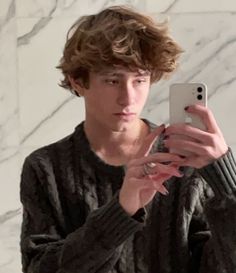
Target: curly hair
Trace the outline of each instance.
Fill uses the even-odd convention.
[[[167,22],[157,23],[150,17],[125,6],[114,6],[103,10],[97,14],[83,16],[72,25],[67,34],[67,39],[60,63],[57,67],[62,71],[64,78],[59,85],[74,92],[69,80],[69,76],[75,80],[79,79],[81,83],[84,87],[88,88],[89,84],[89,71],[95,72],[108,67],[123,66],[131,70],[135,70],[140,69],[149,71],[151,75],[151,83],[158,81],[164,76],[176,70],[178,58],[182,50],[178,44],[169,36]]]

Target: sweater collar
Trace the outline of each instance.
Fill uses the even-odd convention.
[[[84,121],[80,123],[80,124],[76,126],[75,131],[74,138],[75,136],[75,140],[74,142],[76,147],[75,148],[79,155],[88,162],[88,163],[94,165],[92,166],[98,169],[106,172],[110,172],[114,174],[120,174],[121,172],[125,173],[125,165],[116,166],[108,164],[99,157],[98,157],[96,153],[92,150],[84,129]],[[145,119],[142,120],[149,126],[151,131],[155,129],[156,125]],[[153,146],[157,147],[156,145]]]

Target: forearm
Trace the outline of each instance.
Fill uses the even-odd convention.
[[[212,236],[212,243],[214,247],[216,256],[219,258],[227,272],[236,272],[236,199],[236,167],[234,159],[230,149],[229,150],[226,155],[209,165],[199,170],[201,175],[211,187],[215,195],[212,199],[207,202],[206,207],[206,212]]]
[[[52,273],[59,272],[75,273],[78,272],[93,273],[98,271],[98,268],[102,272],[109,272],[113,267],[119,257],[122,245],[131,235],[142,227],[142,224],[131,217],[123,210],[118,202],[116,195],[110,202],[90,214],[83,226],[67,236],[64,240],[53,241],[53,237],[46,234],[32,235],[28,228],[24,234],[22,244],[22,251],[24,263],[24,272],[31,273],[43,273],[48,272]]]
[[[122,208],[118,202],[117,197],[114,197],[109,203],[95,211],[90,215],[83,233],[79,232],[79,231],[69,235],[63,248],[61,258],[61,266],[65,272],[97,272],[97,270],[103,266],[107,268],[106,264],[110,264],[109,271],[116,261],[119,255],[119,247],[134,233],[142,227],[142,224],[130,217]]]

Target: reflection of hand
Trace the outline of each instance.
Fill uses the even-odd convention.
[[[149,154],[152,146],[157,137],[163,132],[165,126],[160,126],[155,130],[148,135],[145,140],[142,146],[136,155],[130,161],[127,165],[127,169],[123,184],[119,196],[119,201],[124,210],[131,215],[135,214],[137,210],[143,207],[150,202],[156,193],[158,191],[164,194],[168,193],[163,184],[168,179],[173,176],[181,177],[183,175],[178,171],[179,163],[184,161],[184,159],[176,155],[171,154],[167,153],[161,153]],[[169,164],[164,164],[168,162],[172,162]]]
[[[212,113],[209,109],[204,106],[195,104],[190,106],[185,110],[189,113],[198,115],[206,126],[206,131],[201,130],[185,124],[178,124],[172,125],[166,128],[165,135],[170,137],[168,139],[164,140],[165,146],[170,149],[178,150],[178,154],[186,154],[186,151],[190,153],[186,160],[182,165],[186,166],[190,166],[196,168],[201,168],[205,166],[224,155],[227,151],[228,147]],[[174,134],[183,135],[192,138],[192,140],[176,139],[172,137]]]

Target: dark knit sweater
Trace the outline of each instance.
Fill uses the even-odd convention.
[[[96,156],[90,147],[81,123],[76,128],[73,134],[57,142],[36,150],[26,158],[23,167],[21,179],[21,199],[23,206],[23,218],[21,238],[21,244],[23,272],[32,273],[161,273],[179,273],[194,272],[209,273],[231,273],[236,272],[236,165],[230,149],[226,155],[213,163],[197,171],[192,170],[182,178],[172,178],[165,183],[169,193],[166,197],[157,193],[152,201],[145,209],[145,216],[140,209],[134,217],[130,217],[118,203],[118,192],[121,187],[126,167],[108,165]],[[159,141],[154,147],[152,152],[161,148]]]

